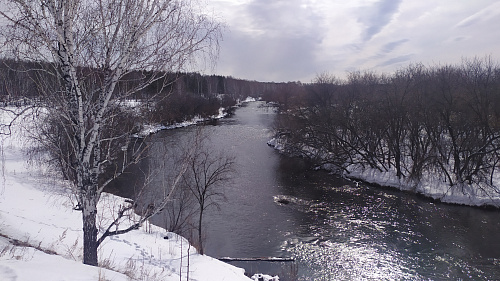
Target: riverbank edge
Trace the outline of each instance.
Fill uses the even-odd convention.
[[[411,193],[424,197],[434,202],[438,202],[446,204],[460,205],[479,208],[500,210],[500,193],[494,194],[497,196],[492,196],[484,191],[488,188],[480,187],[475,187],[467,184],[450,186],[449,184],[440,179],[439,175],[427,175],[418,181],[411,180],[404,178],[399,178],[391,171],[386,172],[360,166],[362,165],[348,167],[347,171],[343,171],[327,165],[323,165],[315,168],[317,170],[324,170],[336,174],[352,181],[365,183],[382,188],[388,188]],[[298,157],[286,153],[286,142],[276,136],[267,142],[268,145],[287,157]],[[494,181],[499,183],[500,180]]]
[[[133,135],[133,137],[142,138],[156,133],[163,130],[168,130],[182,128],[195,125],[204,124],[216,121],[220,119],[229,117],[233,115],[235,110],[240,107],[249,102],[256,102],[256,98],[248,97],[246,99],[241,101],[239,99],[234,106],[227,108],[219,108],[219,114],[205,118],[198,117],[179,123],[172,124],[167,126],[159,124],[143,124],[143,130],[137,134]]]
[[[109,237],[100,247],[98,255],[101,263],[98,268],[82,264],[83,235],[81,228],[81,213],[74,209],[73,195],[67,181],[62,179],[45,165],[37,162],[28,153],[33,145],[25,129],[33,127],[34,118],[18,118],[9,129],[9,133],[0,135],[0,162],[2,169],[0,188],[0,281],[11,277],[16,280],[68,280],[73,278],[80,280],[106,280],[107,276],[114,280],[180,280],[183,268],[182,263],[186,258],[191,261],[191,274],[198,280],[220,280],[220,276],[234,280],[253,280],[244,275],[244,270],[206,255],[201,255],[184,237],[147,223],[143,224],[140,229]],[[127,199],[104,191],[99,202],[98,220],[103,226],[114,220],[118,207]],[[0,123],[10,123],[14,116],[14,111],[2,110],[0,114]],[[138,220],[133,213],[123,225]],[[65,270],[58,268],[62,263]],[[81,275],[71,275],[77,272]]]

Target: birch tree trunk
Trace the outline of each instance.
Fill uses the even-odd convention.
[[[83,231],[84,235],[83,262],[85,264],[96,266],[98,265],[98,258],[97,254],[98,244],[98,231],[96,223],[97,205],[98,197],[96,193],[97,189],[95,185],[90,184],[85,187],[83,204],[82,207],[82,211]]]
[[[5,43],[1,50],[17,59],[38,62],[45,66],[31,71],[44,73],[39,77],[54,77],[55,84],[40,80],[38,84],[44,95],[44,105],[52,122],[44,138],[40,137],[45,146],[51,148],[60,160],[62,168],[73,182],[78,208],[82,213],[84,240],[84,264],[98,265],[97,248],[105,237],[138,228],[144,220],[158,212],[164,205],[152,210],[138,222],[124,229],[111,231],[111,226],[118,227],[118,221],[114,221],[110,226],[100,228],[96,223],[97,207],[103,188],[121,174],[125,168],[140,157],[140,152],[130,159],[121,160],[117,155],[123,146],[128,144],[131,132],[116,130],[113,123],[114,113],[112,107],[151,84],[162,80],[168,73],[183,70],[186,64],[207,55],[212,59],[217,52],[221,26],[210,17],[195,8],[194,2],[177,0],[28,0],[0,0],[4,7],[0,12],[4,23],[0,30],[0,35]],[[142,73],[132,87],[119,91],[117,87],[124,77],[131,72]],[[110,167],[122,167],[109,175],[103,172]],[[129,207],[119,210],[120,214],[133,210],[133,204]],[[63,142],[53,142],[60,139],[59,133],[63,134]],[[175,188],[179,177],[171,188]],[[103,233],[99,239],[99,229]]]

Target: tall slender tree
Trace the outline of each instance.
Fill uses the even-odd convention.
[[[2,54],[7,57],[41,63],[39,68],[30,70],[39,73],[41,78],[51,77],[49,84],[46,79],[40,79],[38,83],[48,115],[57,129],[47,130],[49,136],[43,139],[61,139],[65,141],[51,142],[55,149],[62,152],[61,160],[70,172],[79,208],[82,212],[84,243],[83,263],[91,265],[98,265],[97,249],[104,237],[121,232],[106,230],[100,238],[96,224],[97,205],[104,187],[116,178],[131,160],[126,157],[116,157],[122,147],[128,143],[130,130],[114,130],[118,103],[157,81],[162,81],[167,72],[184,70],[190,63],[198,61],[200,55],[211,58],[216,55],[221,34],[220,24],[199,10],[196,2],[181,0],[1,0],[2,8],[0,12],[3,24],[1,28]],[[119,88],[124,79],[133,79],[132,87]],[[148,216],[159,210],[155,208]],[[116,163],[128,159],[126,163]]]
[[[197,227],[198,237],[199,254],[204,254],[203,234],[203,220],[205,213],[210,207],[214,207],[218,208],[221,200],[225,199],[223,186],[231,180],[235,172],[234,167],[235,165],[234,158],[221,152],[215,151],[207,145],[206,141],[208,137],[200,130],[196,132],[192,149],[192,157],[189,158],[188,167],[183,177],[183,181],[186,187],[191,193],[194,198],[198,208],[198,225]]]

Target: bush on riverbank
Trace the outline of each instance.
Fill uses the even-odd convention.
[[[283,107],[276,126],[284,151],[314,160],[317,166],[333,168],[366,180],[424,193],[443,200],[476,205],[490,204],[499,206],[500,182],[500,68],[490,58],[465,60],[460,65],[451,65],[428,67],[419,64],[406,67],[391,75],[379,74],[371,72],[351,72],[347,80],[343,81],[327,75],[319,76],[313,84],[301,86],[303,91],[294,90],[295,95],[286,99],[288,103]]]

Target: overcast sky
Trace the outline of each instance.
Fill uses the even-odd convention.
[[[400,67],[419,62],[431,65],[460,62],[462,57],[470,57],[491,55],[496,61],[500,60],[500,1],[496,0],[207,0],[209,6],[227,25],[221,47],[220,57],[214,72],[218,74],[251,80],[266,81],[295,81],[310,82],[319,73],[327,72],[342,77],[350,70],[374,70],[378,72],[392,72]]]

